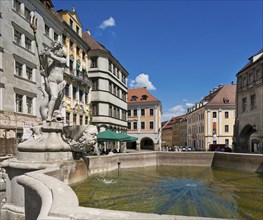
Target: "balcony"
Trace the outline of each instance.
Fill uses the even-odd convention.
[[[91,87],[91,82],[88,77],[87,74],[86,70],[81,70],[83,71],[77,70],[71,69],[71,70],[68,68],[66,68],[64,72],[64,74],[70,78],[70,79],[75,81],[79,83],[78,84],[88,87]]]

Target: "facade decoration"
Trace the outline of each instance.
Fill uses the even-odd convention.
[[[126,148],[131,148],[139,150],[145,149],[148,150],[161,150],[161,142],[162,144],[161,135],[161,114],[162,108],[160,100],[159,100],[150,94],[145,87],[144,88],[130,89],[128,91],[128,134],[129,134],[138,138],[137,142],[130,143]]]
[[[64,54],[66,57],[66,65],[67,67],[64,73],[64,78],[67,84],[65,89],[64,106],[63,110],[64,120],[64,124],[71,125],[85,125],[90,124],[89,110],[89,104],[91,101],[91,83],[88,77],[87,72],[89,67],[88,62],[88,52],[90,49],[89,45],[82,39],[82,26],[74,7],[73,7],[71,11],[67,10],[59,10],[57,13],[63,22],[64,26],[64,30],[62,36],[62,42],[64,46]]]
[[[249,58],[249,62],[237,73],[237,111],[235,127],[235,151],[238,152],[263,153],[263,48],[259,52]]]

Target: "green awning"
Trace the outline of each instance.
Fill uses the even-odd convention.
[[[121,139],[121,141],[126,142],[131,142],[139,140],[137,139],[139,138],[128,135],[124,133],[117,133],[117,134]]]
[[[128,135],[123,133],[117,133],[110,130],[106,130],[106,131],[101,132],[97,134],[97,138],[98,142],[105,142],[116,141],[129,142],[136,141],[138,138],[131,136]]]

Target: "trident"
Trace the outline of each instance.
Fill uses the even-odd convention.
[[[45,71],[45,75],[43,76],[44,78],[45,83],[46,91],[49,91],[49,86],[47,85],[49,85],[47,77],[47,73],[46,72],[47,68],[45,68],[46,66],[44,66],[42,57],[40,55],[39,48],[36,36],[37,29],[37,25],[38,19],[35,15],[35,13],[33,10],[30,14],[30,27],[32,28],[34,36],[35,44],[36,42],[36,47],[38,55],[40,65],[40,69],[41,71]],[[47,61],[46,64],[47,65]]]

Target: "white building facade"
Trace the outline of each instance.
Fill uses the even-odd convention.
[[[41,102],[41,93],[38,89],[42,81],[39,71],[39,65],[38,51],[40,51],[46,46],[50,46],[53,40],[57,40],[61,42],[61,36],[63,29],[63,25],[50,10],[52,5],[51,1],[27,0],[12,0],[8,1],[0,1],[1,14],[0,23],[1,32],[0,41],[0,138],[1,154],[5,154],[10,153],[15,154],[17,145],[20,139],[22,139],[23,128],[25,124],[30,125],[36,125],[39,121],[39,106]],[[37,28],[36,39],[30,25],[30,12],[34,12],[37,19]]]

